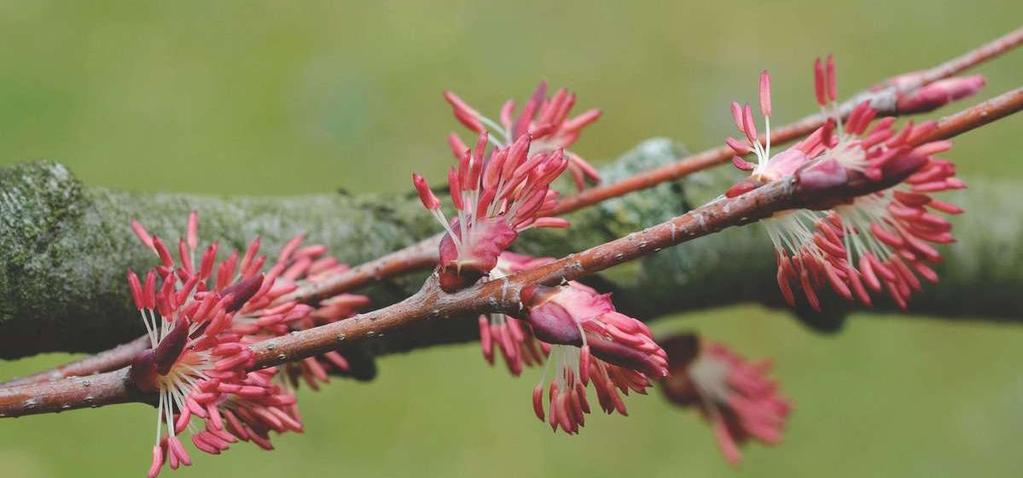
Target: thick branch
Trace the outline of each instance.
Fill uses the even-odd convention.
[[[309,240],[328,244],[332,253],[350,264],[361,264],[430,236],[438,228],[414,196],[370,195],[355,197],[339,194],[312,195],[287,198],[223,198],[178,194],[142,194],[82,186],[63,166],[47,163],[30,163],[0,169],[0,306],[0,358],[14,358],[47,351],[90,352],[107,349],[142,335],[141,323],[131,305],[124,276],[126,269],[143,270],[156,264],[153,255],[139,244],[128,226],[131,218],[139,218],[157,235],[171,239],[181,234],[188,211],[196,208],[202,216],[200,235],[207,240],[220,240],[223,249],[244,247],[250,238],[262,235],[264,248],[272,253],[294,234],[304,231]],[[569,241],[580,248],[613,239],[619,232],[637,229],[652,210],[673,211],[684,210],[686,192],[678,182],[572,217],[575,224]],[[650,140],[603,172],[610,181],[671,161],[684,153],[665,140]],[[376,305],[385,305],[414,293],[423,276],[377,282],[369,291]],[[565,235],[526,234],[519,243],[536,254],[553,255],[564,249]],[[376,277],[390,275],[390,269],[374,261],[372,266],[356,268],[345,288],[366,284]],[[401,271],[431,263],[436,249],[413,246],[418,253],[402,256],[406,262],[392,261],[391,265]]]
[[[284,198],[223,198],[175,194],[145,194],[84,187],[62,165],[33,163],[0,168],[0,357],[12,358],[47,351],[95,352],[138,337],[143,331],[127,297],[124,275],[128,268],[143,270],[154,265],[154,256],[135,240],[128,223],[135,216],[161,237],[176,238],[183,232],[186,215],[193,207],[202,213],[202,237],[221,241],[222,249],[241,248],[253,237],[261,235],[271,252],[293,235],[304,231],[310,240],[327,244],[333,252],[349,263],[361,263],[405,246],[432,233],[435,226],[411,197],[329,194]],[[411,288],[393,281],[373,291],[378,301],[405,297]]]

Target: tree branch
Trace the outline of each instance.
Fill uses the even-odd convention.
[[[80,377],[118,369],[127,366],[135,355],[151,346],[148,336],[140,336],[134,340],[77,360],[69,362],[54,368],[7,381],[1,385],[6,386],[14,386],[34,383],[55,381],[69,377]]]
[[[867,194],[888,186],[866,181],[858,191],[849,191],[849,185],[842,184],[812,191],[804,190],[794,176],[769,184],[734,198],[721,198],[662,223],[517,274],[481,283],[453,294],[445,294],[440,288],[432,275],[417,293],[399,303],[348,319],[252,344],[255,361],[253,369],[265,368],[323,353],[350,344],[374,339],[414,324],[490,312],[518,313],[521,309],[520,295],[524,287],[538,284],[553,285],[576,279],[730,227],[754,222],[780,210],[803,207],[809,196],[827,198],[848,194]],[[96,384],[83,385],[80,378],[65,379],[58,382],[11,387],[0,392],[0,416],[18,416],[123,402],[138,398],[140,394],[126,384],[124,369],[95,376]],[[916,144],[948,138],[996,120],[1023,108],[1023,87],[942,120],[930,136],[916,139]]]
[[[196,208],[203,215],[201,237],[222,242],[222,249],[243,248],[252,237],[262,236],[264,249],[272,253],[295,234],[304,231],[309,240],[329,245],[331,253],[346,263],[364,263],[429,236],[439,228],[414,196],[325,194],[286,198],[214,197],[179,194],[145,194],[86,187],[60,164],[30,163],[0,168],[0,321],[0,358],[15,358],[49,351],[90,352],[108,349],[142,335],[142,325],[132,307],[124,276],[126,269],[144,270],[156,264],[151,252],[139,244],[128,226],[132,218],[140,218],[154,234],[173,239],[182,233],[187,212]],[[553,255],[568,242],[579,248],[609,240],[621,231],[637,230],[651,204],[663,210],[684,208],[685,190],[679,182],[571,217],[575,225],[568,241],[564,234],[525,234],[519,244],[539,254]],[[610,181],[671,161],[684,153],[666,140],[650,140],[603,172]],[[421,284],[422,276],[377,282],[367,291],[380,306],[408,297]],[[389,274],[394,270],[375,262],[354,269],[346,289]],[[420,251],[392,263],[397,270],[431,263],[436,249],[424,247],[410,249]]]

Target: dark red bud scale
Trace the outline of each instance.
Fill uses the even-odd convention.
[[[166,375],[181,354],[188,339],[189,329],[187,320],[182,318],[175,321],[172,329],[162,339],[154,351],[153,359],[156,373],[160,375]]]
[[[223,296],[231,296],[231,300],[227,304],[225,308],[226,312],[234,312],[242,308],[245,303],[255,295],[262,285],[264,277],[261,273],[244,279],[233,285],[226,288],[222,291]]]

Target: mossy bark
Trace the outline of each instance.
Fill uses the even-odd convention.
[[[295,234],[304,233],[309,241],[326,244],[339,259],[357,265],[437,232],[437,226],[412,195],[371,195],[322,194],[283,198],[221,197],[161,193],[145,194],[83,186],[63,165],[35,161],[0,169],[0,358],[15,358],[49,351],[88,352],[102,350],[138,336],[144,331],[131,304],[124,276],[126,269],[144,270],[157,262],[149,250],[139,245],[128,224],[133,217],[142,221],[155,235],[176,239],[182,232],[188,210],[200,212],[202,241],[219,240],[223,249],[242,248],[255,236],[262,236],[264,250],[272,253]],[[647,319],[676,311],[753,301],[772,305],[778,302],[770,244],[757,226],[733,229],[649,256],[644,260],[613,269],[592,280],[615,293],[616,302],[625,311]],[[957,221],[958,243],[945,250],[946,262],[940,266],[943,279],[913,302],[914,310],[940,316],[1018,320],[1023,309],[1023,205],[1014,198],[1017,183],[972,183],[972,188],[951,198],[972,212]],[[728,171],[695,176],[609,201],[569,216],[574,226],[566,231],[527,232],[516,245],[520,250],[539,255],[556,256],[583,249],[669,218],[716,195],[727,182]],[[676,159],[681,151],[666,140],[649,140],[604,169],[606,182]],[[473,320],[445,322],[442,330],[418,330],[374,342],[379,351],[402,350],[430,343],[464,340],[475,333]],[[377,304],[384,305],[412,293],[421,282],[422,274],[380,282],[367,290]],[[843,314],[837,308],[825,318],[807,318],[809,325],[831,328]]]

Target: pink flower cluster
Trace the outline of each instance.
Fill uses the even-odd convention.
[[[595,168],[569,149],[575,143],[583,129],[601,117],[601,110],[592,109],[574,117],[568,117],[576,101],[575,95],[562,87],[548,98],[546,82],[541,82],[519,113],[515,114],[516,105],[514,100],[507,100],[501,108],[498,123],[481,114],[452,92],[446,91],[443,98],[452,106],[456,119],[477,135],[488,132],[499,146],[511,144],[525,136],[532,138],[531,153],[550,152],[563,149],[568,161],[568,169],[578,189],[582,190],[588,182],[599,182],[600,178]],[[457,159],[467,147],[456,134],[452,133],[447,139]]]
[[[511,145],[487,152],[488,133],[481,133],[475,147],[464,151],[460,156],[457,167],[452,167],[449,173],[449,191],[458,215],[449,222],[440,211],[440,202],[422,176],[413,173],[413,182],[425,207],[431,212],[446,231],[441,243],[438,269],[441,286],[445,291],[452,292],[473,284],[496,267],[499,255],[509,247],[521,231],[533,227],[567,227],[567,221],[547,215],[556,206],[557,194],[549,185],[565,170],[567,163],[561,150],[529,154],[531,140],[529,135],[522,136]]]
[[[481,349],[488,362],[492,363],[496,346],[512,374],[518,376],[525,365],[539,365],[546,362],[543,378],[533,391],[533,407],[538,418],[549,423],[553,430],[559,429],[574,435],[585,422],[585,415],[591,412],[586,390],[591,383],[601,408],[607,413],[618,412],[625,416],[627,412],[622,396],[631,392],[645,393],[651,382],[667,375],[667,355],[654,341],[648,328],[641,322],[616,311],[608,294],[600,294],[592,288],[574,281],[557,287],[537,286],[522,291],[524,314],[514,317],[503,314],[488,314],[479,316]],[[506,252],[500,255],[498,265],[490,275],[490,280],[499,280],[506,275],[525,270],[551,260]],[[548,382],[547,375],[552,367],[553,375]]]
[[[312,320],[338,320],[351,314],[354,308],[365,304],[365,299],[348,300],[345,305],[328,304],[318,309],[297,302],[287,296],[304,283],[314,282],[345,267],[332,258],[323,256],[326,248],[318,245],[301,247],[302,237],[293,238],[282,250],[275,264],[263,275],[262,271],[268,257],[258,255],[259,239],[253,241],[241,257],[236,250],[217,264],[218,243],[210,244],[195,263],[198,246],[198,216],[193,212],[189,217],[186,236],[179,241],[176,261],[165,243],[136,222],[131,225],[142,242],[156,253],[161,262],[141,279],[129,270],[128,279],[132,296],[147,331],[152,347],[135,356],[130,371],[132,381],[142,391],[157,394],[157,435],[149,477],[156,477],[165,463],[173,469],[192,462],[179,437],[187,430],[195,447],[204,452],[217,455],[239,440],[250,441],[265,449],[272,449],[269,432],[303,431],[295,395],[279,376],[277,367],[248,372],[254,361],[247,344],[309,326]],[[301,361],[297,375],[322,380],[322,369]],[[343,363],[344,358],[333,351],[317,359]]]
[[[527,310],[526,320],[537,338],[550,346],[548,367],[553,362],[554,371],[546,393],[549,412],[545,417],[554,431],[560,428],[567,433],[574,434],[585,424],[585,414],[590,412],[585,390],[591,382],[601,407],[607,413],[617,412],[627,416],[626,408],[619,393],[627,395],[631,391],[643,394],[653,380],[668,376],[667,355],[653,339],[649,329],[642,322],[616,311],[608,294],[599,294],[593,289],[574,281],[562,286],[534,286],[523,291],[522,298]],[[544,384],[542,380],[533,390],[534,411],[540,420],[545,420],[544,399]]]
[[[301,235],[289,241],[269,268],[256,238],[241,255],[235,250],[219,263],[217,242],[199,251],[198,216],[193,211],[174,255],[166,243],[133,220],[132,229],[161,262],[141,278],[129,270],[128,283],[152,347],[134,356],[129,377],[139,390],[157,395],[157,432],[149,478],[192,462],[180,438],[187,431],[195,448],[214,455],[243,440],[271,450],[270,433],[302,432],[295,390],[301,381],[315,390],[333,374],[350,372],[349,359],[339,350],[281,366],[255,371],[251,343],[347,318],[370,302],[364,295],[340,294],[313,307],[295,300],[292,292],[347,270],[320,245],[303,246]],[[951,162],[937,156],[952,148],[949,141],[930,141],[935,123],[909,124],[899,128],[865,101],[845,113],[838,108],[834,61],[830,58],[814,64],[815,96],[828,119],[825,124],[787,150],[771,154],[771,79],[765,70],[759,78],[759,109],[764,119],[762,140],[750,105],[731,104],[731,115],[743,138],[725,140],[735,154],[731,163],[751,175],[725,191],[732,198],[774,181],[792,178],[806,201],[805,208],[782,211],[763,221],[776,250],[778,286],[787,302],[796,306],[798,287],[810,308],[821,310],[820,290],[827,287],[843,298],[871,306],[876,295],[883,292],[904,309],[913,293],[939,278],[932,266],[942,259],[935,245],[953,242],[950,222],[941,214],[959,214],[962,210],[931,195],[965,187]],[[703,343],[694,335],[674,337],[659,345],[643,322],[618,312],[609,295],[572,280],[555,286],[531,285],[520,292],[522,309],[513,315],[494,313],[479,316],[480,345],[485,359],[492,364],[499,353],[511,373],[518,377],[526,366],[544,365],[543,375],[531,394],[536,416],[556,430],[577,434],[591,410],[588,394],[590,384],[602,411],[627,415],[623,395],[645,392],[657,381],[672,403],[698,408],[711,427],[728,462],[741,461],[739,446],[751,440],[778,444],[791,405],[768,377],[769,362],[750,363],[721,344]],[[438,251],[437,275],[441,289],[451,294],[482,281],[497,280],[550,261],[508,252],[518,235],[529,228],[568,228],[568,221],[552,216],[559,196],[551,184],[568,170],[579,190],[600,179],[595,169],[570,150],[583,130],[601,116],[597,109],[570,118],[576,96],[563,88],[550,95],[542,82],[518,112],[512,99],[501,106],[498,122],[487,118],[450,91],[444,94],[457,120],[478,136],[471,148],[453,133],[447,139],[458,163],[448,171],[448,189],[456,213],[449,219],[441,210],[441,202],[421,175],[411,176],[420,200],[445,230]],[[895,78],[892,83],[899,92],[895,108],[903,112],[927,111],[970,95],[985,85],[980,76],[943,80],[904,92],[901,86],[918,83],[919,77]]]
[[[662,342],[667,354],[671,375],[660,382],[662,393],[673,403],[680,406],[697,408],[705,419],[710,422],[721,452],[730,463],[737,464],[742,460],[739,447],[752,439],[768,445],[778,445],[782,439],[782,431],[791,407],[790,401],[778,393],[777,384],[766,376],[772,367],[770,361],[749,362],[722,344],[704,342],[694,335],[677,335]]]
[[[570,171],[580,190],[587,180],[599,180],[595,169],[567,148],[574,144],[582,130],[600,117],[600,110],[590,110],[576,117],[568,117],[575,103],[575,95],[561,88],[548,98],[546,83],[541,83],[519,113],[515,113],[516,103],[509,99],[501,108],[499,123],[481,114],[452,92],[446,91],[444,95],[458,121],[478,135],[475,146],[470,148],[453,132],[448,139],[458,164],[449,171],[447,186],[458,215],[449,221],[440,211],[440,202],[422,176],[413,173],[413,182],[425,207],[437,218],[447,233],[442,241],[438,271],[442,288],[449,293],[473,284],[493,270],[501,253],[506,251],[522,230],[532,227],[567,227],[567,221],[548,216],[557,204],[557,193],[550,186],[565,170]]]
[[[495,280],[548,261],[506,252],[520,232],[530,227],[568,227],[567,221],[547,215],[556,206],[557,196],[550,186],[567,168],[581,190],[587,179],[598,180],[596,171],[576,155],[565,150],[575,142],[581,130],[599,117],[600,112],[594,109],[572,119],[568,116],[576,97],[562,88],[549,98],[543,82],[516,117],[512,100],[501,108],[500,123],[488,119],[451,92],[444,93],[458,121],[480,136],[474,148],[468,148],[454,133],[448,138],[459,164],[449,172],[449,190],[458,216],[449,221],[439,212],[440,202],[420,175],[412,175],[421,200],[447,231],[440,244],[438,274],[442,289],[452,293],[482,279]],[[653,380],[666,375],[666,357],[642,322],[616,312],[609,297],[581,284],[574,282],[555,287],[531,287],[521,293],[525,310],[521,318],[501,314],[486,314],[479,317],[481,347],[486,361],[493,363],[496,348],[513,375],[520,375],[524,365],[553,364],[555,370],[545,392],[545,377],[533,392],[534,409],[539,418],[568,433],[577,433],[590,409],[585,390],[592,383],[602,410],[627,413],[621,395],[634,391],[643,394]],[[489,142],[496,144],[492,151],[487,151]]]
[[[740,169],[751,171],[751,176],[730,188],[725,195],[737,196],[769,182],[795,176],[804,190],[811,191],[873,184],[874,193],[815,198],[811,209],[783,210],[763,222],[775,246],[778,265],[777,281],[786,301],[795,306],[794,286],[801,288],[809,307],[821,309],[817,291],[826,285],[843,298],[872,306],[872,294],[884,292],[901,308],[906,308],[911,295],[922,288],[921,280],[937,281],[937,275],[931,266],[942,259],[934,244],[952,243],[951,224],[937,213],[959,214],[960,208],[932,197],[933,193],[966,187],[955,175],[953,163],[936,156],[952,148],[949,141],[925,141],[937,126],[933,123],[909,124],[898,130],[892,117],[877,120],[877,111],[866,101],[857,105],[843,121],[838,109],[833,59],[815,62],[815,96],[829,118],[823,126],[790,148],[772,156],[770,138],[770,79],[766,72],[761,74],[760,101],[767,132],[763,144],[759,139],[750,106],[731,105],[736,126],[745,136],[745,141],[728,138],[727,143],[736,154],[732,162]],[[945,95],[920,90],[908,93],[907,101],[922,102],[921,95],[928,96],[927,108],[974,92],[984,84],[969,77],[956,83],[956,91]],[[746,162],[741,156],[755,152],[757,164]],[[932,84],[930,88],[944,91],[951,86]]]

